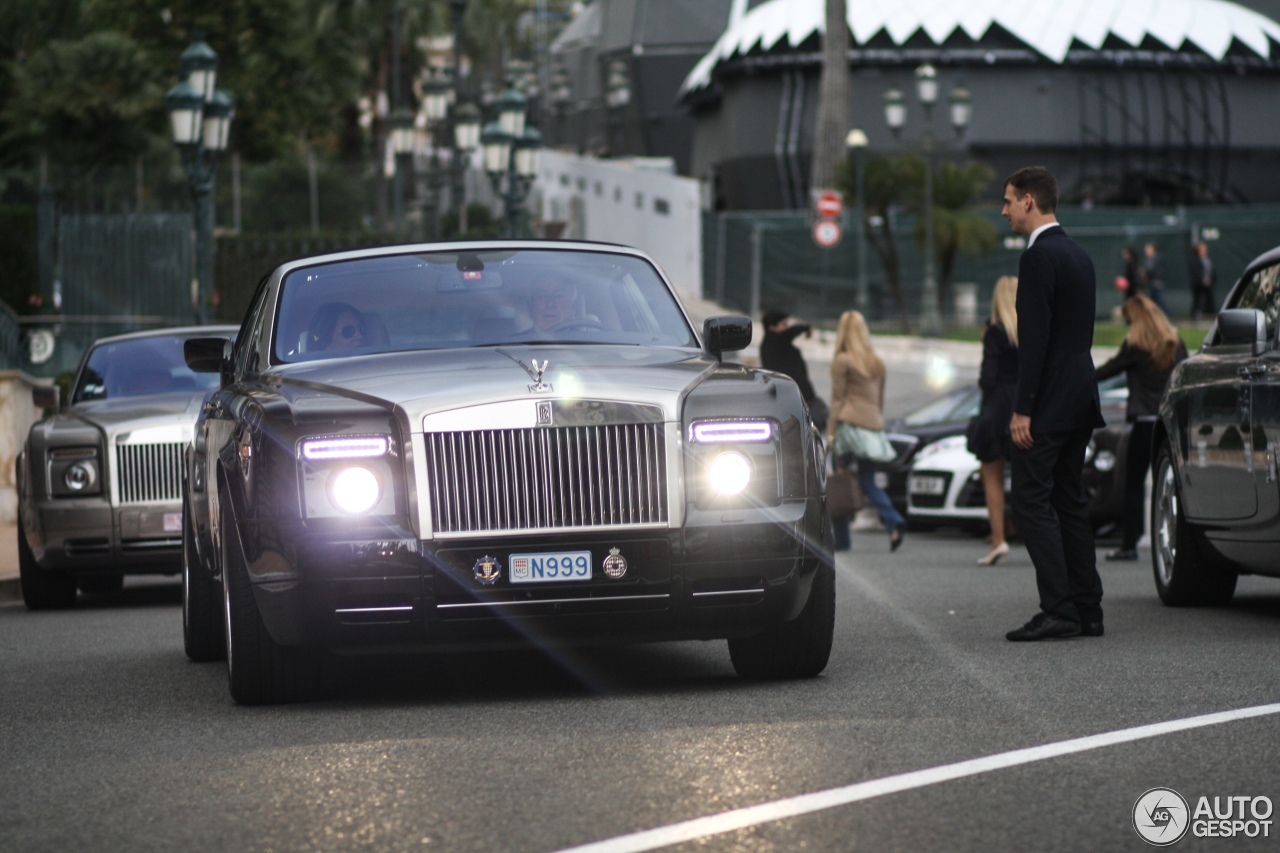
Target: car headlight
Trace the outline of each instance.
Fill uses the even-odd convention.
[[[708,481],[713,489],[723,495],[731,496],[741,494],[750,483],[752,471],[750,462],[743,454],[735,451],[726,451],[716,456],[709,464],[707,470]]]
[[[338,470],[331,478],[330,497],[336,507],[350,514],[360,514],[368,511],[377,504],[381,496],[381,488],[378,479],[369,469],[359,466],[353,466]]]
[[[1116,463],[1116,456],[1112,451],[1106,450],[1102,450],[1097,452],[1093,460],[1093,464],[1096,469],[1100,471],[1105,472],[1112,470]]]
[[[54,449],[49,452],[49,481],[52,497],[76,497],[101,493],[98,449],[91,447],[63,448]]]
[[[732,443],[767,442],[773,438],[773,427],[771,422],[766,420],[740,420],[738,421],[706,421],[693,423],[690,428],[691,440],[697,443]]]
[[[918,452],[915,457],[915,463],[928,458],[937,454],[966,447],[967,439],[963,434],[942,439],[927,445]]]
[[[92,488],[97,480],[96,466],[90,462],[76,462],[68,467],[63,476],[63,482],[69,489],[75,492],[83,492]]]

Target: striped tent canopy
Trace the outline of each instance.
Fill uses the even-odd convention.
[[[1111,36],[1137,49],[1150,36],[1177,52],[1191,45],[1216,60],[1222,60],[1234,43],[1269,61],[1280,45],[1280,23],[1227,0],[1040,0],[1016,3],[1008,0],[847,0],[847,21],[855,45],[864,45],[884,32],[898,47],[920,32],[940,46],[959,31],[977,42],[998,26],[1053,63],[1063,63],[1075,42],[1098,51]],[[825,28],[825,0],[769,0],[737,18],[690,73],[681,87],[682,95],[708,86],[718,63],[756,51],[768,52],[784,46],[794,49]]]

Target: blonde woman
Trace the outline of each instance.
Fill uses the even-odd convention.
[[[889,533],[891,552],[901,546],[907,524],[875,481],[876,462],[893,459],[893,451],[884,436],[883,405],[885,378],[885,363],[873,350],[867,325],[863,315],[856,311],[847,311],[840,317],[836,347],[831,369],[832,385],[832,403],[827,435],[829,447],[833,445],[841,463],[847,466],[856,462],[859,485]],[[848,517],[834,520],[837,546],[848,547]]]
[[[1107,554],[1107,560],[1138,560],[1136,547],[1144,528],[1143,500],[1145,479],[1150,460],[1153,432],[1160,402],[1174,366],[1187,357],[1186,347],[1163,311],[1148,297],[1139,295],[1123,303],[1122,314],[1130,329],[1117,354],[1095,371],[1099,382],[1123,372],[1127,374],[1128,394],[1125,419],[1130,425],[1124,482],[1124,500],[1122,509],[1123,547]]]
[[[983,354],[979,382],[982,397],[981,410],[969,427],[967,447],[981,462],[980,474],[984,489],[992,535],[992,547],[988,554],[976,562],[981,565],[994,565],[1009,552],[1005,531],[1004,479],[1006,464],[1011,454],[1011,439],[1009,426],[1013,412],[1019,369],[1016,300],[1018,280],[1015,276],[1004,276],[997,281],[993,296],[991,319],[983,335]]]

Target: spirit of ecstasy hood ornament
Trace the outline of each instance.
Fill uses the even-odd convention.
[[[497,348],[498,352],[514,361],[526,371],[533,380],[534,384],[527,386],[530,393],[546,393],[554,390],[551,384],[542,382],[542,377],[549,364],[549,360],[545,359],[540,364],[536,358],[531,359],[532,367],[526,364],[522,360],[501,348]]]

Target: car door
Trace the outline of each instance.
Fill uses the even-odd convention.
[[[1273,542],[1280,539],[1280,449],[1280,346],[1277,341],[1277,318],[1280,314],[1280,263],[1258,270],[1249,286],[1242,295],[1240,307],[1261,310],[1267,319],[1267,350],[1242,367],[1243,374],[1250,387],[1251,413],[1251,431],[1246,450],[1246,464],[1251,470],[1256,495],[1257,509],[1251,527],[1259,541]],[[1273,570],[1280,571],[1280,567],[1270,566]]]
[[[1252,520],[1258,511],[1257,490],[1254,483],[1256,460],[1252,412],[1252,373],[1257,359],[1250,346],[1222,346],[1211,340],[1202,352],[1184,366],[1179,384],[1187,390],[1187,456],[1182,467],[1183,500],[1188,517],[1199,521],[1239,523]],[[1236,287],[1227,308],[1254,308],[1269,268],[1263,268]]]

